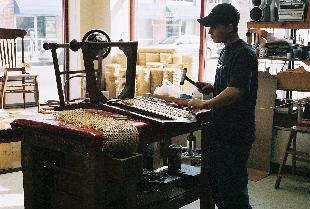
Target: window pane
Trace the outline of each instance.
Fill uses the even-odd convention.
[[[45,24],[46,38],[52,39],[50,38],[56,39],[57,37],[56,17],[45,17]]]
[[[153,1],[145,0],[137,0],[136,30],[137,34],[137,39],[139,42],[139,47],[162,48],[176,49],[178,55],[191,57],[191,63],[190,71],[188,75],[196,80],[198,73],[199,36],[199,24],[197,21],[200,15],[200,0],[179,0],[175,1],[171,0],[157,0]]]
[[[37,19],[38,28],[37,26],[38,30],[38,38],[42,38],[46,37],[46,33],[45,20],[45,16],[38,16]]]
[[[34,17],[27,17],[21,16],[17,16],[16,19],[16,28],[27,30],[30,28],[34,29]],[[27,33],[27,36],[29,36],[31,35]]]

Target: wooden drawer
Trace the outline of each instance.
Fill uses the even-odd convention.
[[[55,192],[52,196],[51,201],[51,205],[52,209],[70,209],[68,208],[77,209],[84,209],[83,206],[83,200],[79,198],[77,198],[73,196],[63,193]]]
[[[142,173],[142,155],[140,154],[134,154],[130,156],[129,157],[120,159],[121,158],[106,158],[106,165],[107,169],[105,169],[106,171],[107,178],[111,179],[120,180],[125,180],[129,178],[135,178],[137,179]]]
[[[54,189],[56,192],[60,192],[64,193],[78,197],[82,197],[83,195],[82,191],[84,191],[82,187],[83,177],[81,173],[78,173],[67,169],[61,168],[55,166],[53,167],[54,177]]]

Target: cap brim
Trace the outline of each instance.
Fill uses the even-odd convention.
[[[215,25],[215,23],[211,17],[207,16],[199,19],[196,20],[199,22],[199,23],[206,27],[210,27]]]

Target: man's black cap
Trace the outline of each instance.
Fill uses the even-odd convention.
[[[197,20],[199,23],[206,27],[210,27],[214,26],[218,24],[229,25],[227,24],[232,24],[236,26],[238,25],[240,19],[240,15],[237,9],[232,5],[227,3],[222,3],[224,4],[219,4],[215,6],[212,10],[209,15]]]

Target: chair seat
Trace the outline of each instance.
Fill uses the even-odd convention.
[[[31,87],[36,85],[32,83],[26,83],[24,84],[19,84],[15,85],[11,84],[6,86],[7,88],[11,88],[10,87],[12,88],[25,87]]]
[[[0,67],[0,72],[9,72],[11,73],[15,72],[19,72],[24,71],[24,68],[14,67],[8,68],[10,67]]]
[[[296,125],[298,126],[293,126],[292,129],[298,132],[306,133],[310,133],[310,126],[308,125]]]
[[[12,91],[8,90],[7,89],[6,93],[35,93],[35,91],[33,90],[29,90],[17,89],[13,89],[15,90],[10,90]]]
[[[7,76],[10,81],[10,79],[19,78],[29,78],[27,77],[31,78],[34,78],[38,76],[34,74],[21,74],[19,75],[9,75]]]

